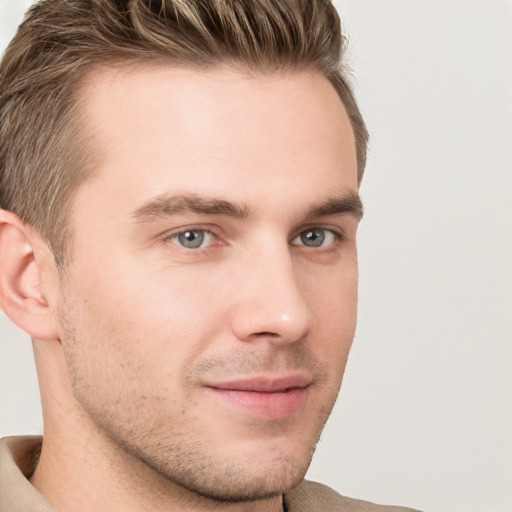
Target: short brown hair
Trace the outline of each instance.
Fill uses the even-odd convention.
[[[239,68],[263,72],[316,70],[331,81],[343,102],[355,134],[359,183],[365,166],[368,134],[341,63],[345,44],[338,15],[330,0],[42,0],[31,8],[5,53],[0,69],[0,207],[15,213],[25,222],[37,229],[53,249],[58,263],[66,247],[69,208],[74,192],[89,174],[87,137],[80,128],[76,112],[79,88],[88,73],[102,65],[159,62],[203,68],[225,64]]]

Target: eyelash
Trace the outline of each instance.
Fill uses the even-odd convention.
[[[331,228],[320,226],[312,226],[302,230],[292,237],[292,242],[307,233],[310,233],[316,230],[332,235],[333,241],[326,246],[321,245],[317,246],[309,246],[303,243],[292,244],[299,247],[304,247],[307,249],[315,249],[334,250],[344,238],[344,234],[337,230]],[[209,228],[198,226],[193,226],[170,234],[165,237],[164,241],[173,243],[182,249],[198,252],[202,250],[205,250],[212,246],[225,244],[221,242],[217,243],[215,241],[205,246],[201,245],[203,241],[201,239],[201,244],[197,247],[186,247],[179,243],[172,240],[180,236],[190,232],[198,232],[203,234],[201,235],[211,236],[217,238],[217,235]]]
[[[333,240],[328,244],[326,246],[322,245],[316,246],[309,246],[304,243],[298,244],[293,244],[300,247],[304,247],[312,249],[319,248],[317,249],[331,250],[335,249],[343,239],[344,237],[343,233],[337,230],[331,228],[320,226],[313,226],[302,230],[291,240],[295,240],[308,233],[312,233],[314,231],[319,231],[323,232],[324,238],[326,233],[332,236]]]
[[[191,250],[198,251],[202,249],[205,249],[213,245],[216,245],[215,242],[207,245],[208,246],[202,247],[200,246],[196,248],[192,248],[186,247],[176,242],[173,242],[173,239],[190,232],[199,232],[205,235],[209,235],[213,237],[216,237],[215,233],[212,232],[212,230],[204,227],[199,227],[196,226],[187,228],[181,230],[170,234],[165,237],[165,241],[171,242],[181,248],[187,250]]]

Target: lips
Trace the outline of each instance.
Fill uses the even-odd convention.
[[[262,419],[277,419],[290,416],[304,405],[311,382],[309,377],[302,375],[289,375],[278,377],[259,377],[236,379],[207,385],[206,389],[215,395],[221,403],[228,407],[235,408],[245,414]]]

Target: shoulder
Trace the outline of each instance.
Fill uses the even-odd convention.
[[[315,512],[315,511],[328,512],[419,512],[412,509],[398,506],[387,506],[342,496],[332,489],[320,483],[308,481],[303,481],[301,484],[285,496],[286,511],[291,512]]]
[[[0,439],[0,512],[56,512],[43,496],[32,486],[28,479],[32,473],[36,463],[43,438],[34,436],[20,436]]]

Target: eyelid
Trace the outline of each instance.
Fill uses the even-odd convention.
[[[292,235],[291,240],[293,240],[299,236],[303,233],[311,230],[318,229],[328,231],[332,233],[337,239],[342,239],[345,237],[345,233],[342,228],[330,225],[312,224],[301,228]]]
[[[181,249],[186,250],[191,250],[198,251],[212,246],[221,241],[218,231],[213,226],[209,225],[193,225],[181,226],[170,231],[165,232],[162,237],[163,241],[167,243],[171,243]],[[188,231],[200,231],[210,235],[214,238],[213,242],[205,246],[194,249],[187,248],[173,242],[172,238],[187,232]]]
[[[163,232],[163,238],[167,238],[171,236],[189,231],[195,231],[193,230],[208,232],[214,234],[219,230],[213,225],[209,224],[190,224],[186,225],[180,225],[179,227],[173,228]]]
[[[223,239],[219,229],[217,226],[209,224],[190,224],[165,232],[162,236],[162,240],[165,242],[169,242],[181,249],[198,251],[202,249],[206,249],[214,245],[227,245]],[[201,231],[211,235],[214,239],[214,241],[206,246],[195,249],[189,249],[173,242],[171,239],[176,236],[188,231]],[[312,224],[307,226],[302,226],[299,230],[294,233],[290,239],[291,244],[295,239],[308,230],[319,229],[330,232],[335,238],[337,243],[341,241],[345,238],[344,230],[338,226],[316,224]],[[300,246],[307,247],[303,244],[292,244]],[[319,246],[322,247],[329,247],[327,246]],[[330,244],[331,246],[335,244]]]
[[[303,228],[294,235],[291,239],[291,244],[300,247],[304,247],[311,250],[330,249],[337,246],[345,237],[344,231],[337,227],[321,225],[312,225],[307,227]],[[303,243],[293,243],[298,238],[304,233],[316,229],[328,232],[333,235],[334,239],[332,243],[315,247],[308,246]]]

